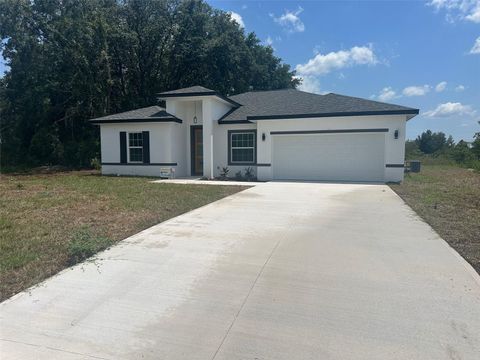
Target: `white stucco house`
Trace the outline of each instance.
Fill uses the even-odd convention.
[[[248,92],[228,97],[200,86],[159,93],[159,100],[165,101],[165,107],[154,106],[93,119],[91,123],[100,125],[102,174],[158,176],[170,173],[176,177],[201,176],[212,178],[220,174],[222,167],[229,167],[231,175],[248,167],[252,167],[259,180],[302,180],[398,182],[403,179],[406,122],[419,113],[417,109],[331,93],[324,95],[313,94],[293,89]]]

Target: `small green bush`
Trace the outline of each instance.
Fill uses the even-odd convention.
[[[235,180],[239,181],[243,181],[244,179],[241,171],[237,171],[235,174]]]
[[[92,256],[96,253],[109,247],[113,242],[108,238],[100,236],[93,234],[88,227],[81,227],[74,232],[71,240],[68,245],[68,264],[73,265],[78,263]]]
[[[254,169],[252,167],[248,167],[246,168],[245,169],[245,179],[248,181],[253,181],[255,177],[254,173]]]
[[[221,168],[220,177],[221,180],[226,180],[228,179],[228,175],[230,170],[227,166]]]
[[[100,170],[101,168],[101,161],[96,157],[92,159],[91,158],[90,164],[92,168],[96,170]]]

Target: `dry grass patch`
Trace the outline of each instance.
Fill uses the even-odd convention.
[[[392,189],[398,193],[406,202],[410,206],[428,223],[455,249],[480,273],[480,173],[459,167],[443,165],[429,165],[423,167],[421,173],[407,175],[402,185],[391,185]]]
[[[116,242],[153,225],[244,189],[240,186],[185,185],[167,184],[152,184],[146,178],[103,177],[94,172],[84,171],[37,175],[0,175],[0,299],[3,300],[56,273],[69,265],[79,262]]]

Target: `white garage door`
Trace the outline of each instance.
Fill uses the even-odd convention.
[[[370,181],[384,181],[384,173],[385,133],[336,133],[331,134],[285,135],[273,135],[272,171],[274,179],[293,180]]]

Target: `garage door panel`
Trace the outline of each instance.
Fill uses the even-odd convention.
[[[351,134],[280,135],[275,135],[273,139],[272,165],[274,179],[352,181],[384,181],[384,175],[385,135],[376,133]]]

